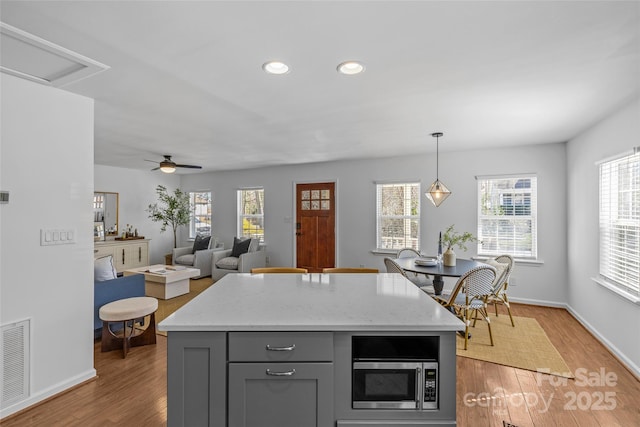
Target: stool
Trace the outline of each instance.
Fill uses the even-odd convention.
[[[123,353],[125,359],[130,347],[139,346],[156,343],[155,324],[155,312],[158,307],[158,303],[157,299],[149,297],[134,297],[115,301],[104,305],[99,310],[99,317],[103,321],[101,345],[101,351],[105,352],[117,349],[122,347]],[[142,318],[150,314],[150,322],[147,328],[142,331],[134,327],[135,319]],[[118,322],[123,322],[123,332],[122,336],[118,336],[111,330],[109,324]]]

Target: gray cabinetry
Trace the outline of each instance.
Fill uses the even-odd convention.
[[[304,363],[229,363],[229,426],[240,427],[334,427],[333,404],[333,363]]]
[[[228,426],[241,427],[329,427],[334,425],[333,406],[333,334],[326,332],[238,332],[229,334],[228,399]]]
[[[167,425],[189,427],[226,426],[226,332],[171,332],[167,352],[168,369],[167,374]]]

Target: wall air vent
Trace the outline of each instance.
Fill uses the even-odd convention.
[[[0,71],[39,83],[56,87],[61,87],[109,69],[110,67],[19,29],[4,23],[0,21],[0,45],[2,49],[0,56]]]
[[[30,324],[30,320],[25,320],[20,322],[3,325],[1,329],[0,344],[0,384],[2,384],[2,388],[0,396],[0,408],[6,408],[29,397],[29,377],[30,355],[29,346]]]

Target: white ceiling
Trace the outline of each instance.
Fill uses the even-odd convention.
[[[435,152],[435,141],[429,134],[441,130],[440,151],[562,142],[571,139],[640,93],[640,2],[584,1],[445,1],[333,1],[190,1],[0,1],[1,21],[112,67],[107,71],[65,86],[65,90],[95,98],[95,163],[145,170],[154,166],[143,159],[162,160],[162,154],[172,154],[175,162],[202,165],[204,171],[236,169],[274,165]],[[353,59],[363,61],[367,71],[355,77],[336,73],[338,63]],[[260,66],[273,58],[289,63],[290,73],[280,76],[264,74]]]

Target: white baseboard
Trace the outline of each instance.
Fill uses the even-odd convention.
[[[572,316],[577,320],[619,360],[627,369],[633,373],[636,378],[640,379],[640,367],[634,361],[630,359],[613,344],[588,322],[574,310],[571,306],[567,305],[567,309]]]
[[[630,359],[596,329],[568,304],[550,301],[516,298],[510,298],[510,302],[552,307],[564,308],[584,327],[604,346],[637,378],[640,379],[640,367],[634,361]]]
[[[553,301],[542,300],[522,298],[514,298],[509,295],[509,301],[515,303],[519,303],[533,305],[568,309],[567,303],[561,303]]]
[[[77,385],[96,377],[97,374],[95,369],[90,369],[90,370],[55,385],[39,392],[31,395],[26,399],[8,407],[0,410],[0,421],[6,417],[29,407],[65,391]]]

